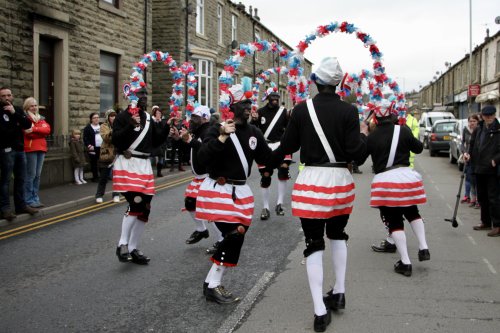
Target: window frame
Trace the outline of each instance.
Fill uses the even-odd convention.
[[[204,0],[197,0],[196,3],[196,33],[200,35],[205,35],[205,31],[204,27],[205,23],[205,11]]]
[[[197,88],[197,94],[196,98],[199,103],[207,106],[210,108],[214,106],[213,82],[214,78],[214,61],[210,59],[204,58],[197,58],[192,60],[195,64],[196,74],[196,78],[198,83]],[[202,89],[203,85],[205,88],[205,96],[202,95]],[[203,71],[203,64],[205,64],[205,71]]]
[[[219,45],[223,45],[223,6],[221,3],[217,3],[217,27],[218,39],[218,43]]]
[[[99,60],[100,67],[100,85],[99,108],[99,113],[102,118],[104,115],[106,110],[110,107],[112,108],[119,102],[118,95],[119,73],[120,55],[113,53],[100,50],[100,62]],[[113,87],[113,104],[108,107],[102,107],[102,92],[101,81],[103,77],[112,77],[114,82]],[[115,63],[115,71],[106,70],[101,68],[102,62],[102,55],[114,57]]]
[[[238,36],[238,15],[237,15],[234,13],[232,13],[231,16],[231,42],[235,40],[237,40]]]

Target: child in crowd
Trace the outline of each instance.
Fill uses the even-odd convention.
[[[87,183],[84,179],[83,172],[86,161],[84,151],[84,146],[81,140],[81,131],[77,129],[73,129],[71,135],[71,139],[69,143],[72,161],[72,165],[74,170],[74,174],[75,184],[80,185]]]

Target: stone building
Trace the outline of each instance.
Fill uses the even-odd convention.
[[[153,0],[153,49],[169,52],[179,64],[187,60],[193,63],[198,73],[198,94],[195,98],[201,103],[218,110],[218,78],[224,66],[224,61],[230,57],[239,44],[246,44],[260,39],[278,43],[284,48],[292,51],[293,48],[285,43],[260,21],[257,9],[247,8],[240,3],[236,4],[229,0]],[[261,70],[266,70],[273,67],[287,65],[277,60],[278,56],[271,53],[256,53],[255,57],[246,57],[235,76],[236,81],[243,76],[254,77]],[[168,68],[161,64],[153,64],[153,103],[159,105],[164,111],[168,109],[168,98],[172,89]],[[279,78],[270,78],[278,84],[282,99],[289,107],[291,102],[286,91],[287,76],[281,74]],[[311,73],[311,63],[307,60],[304,68],[307,76]]]

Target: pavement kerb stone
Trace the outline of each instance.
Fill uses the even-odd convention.
[[[44,207],[40,209],[38,213],[33,216],[26,214],[22,214],[18,215],[14,220],[10,222],[4,219],[0,219],[0,227],[5,226],[11,225],[12,226],[20,222],[24,222],[33,219],[37,219],[45,217],[53,214],[59,212],[66,210],[70,208],[81,208],[96,204],[95,201],[95,196],[91,195],[79,199],[66,201],[52,206]],[[155,184],[157,185],[165,183],[171,179],[182,178],[191,174],[189,173],[183,172],[181,173],[169,174],[164,176],[160,178],[155,178]],[[112,193],[112,191],[107,191],[104,196],[110,196]]]

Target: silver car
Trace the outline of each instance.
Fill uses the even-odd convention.
[[[462,171],[464,166],[463,161],[459,161],[459,156],[463,153],[462,149],[463,141],[462,143],[463,137],[464,127],[468,126],[468,119],[458,119],[450,135],[451,136],[449,154],[449,161],[453,164],[457,163],[459,170]]]

